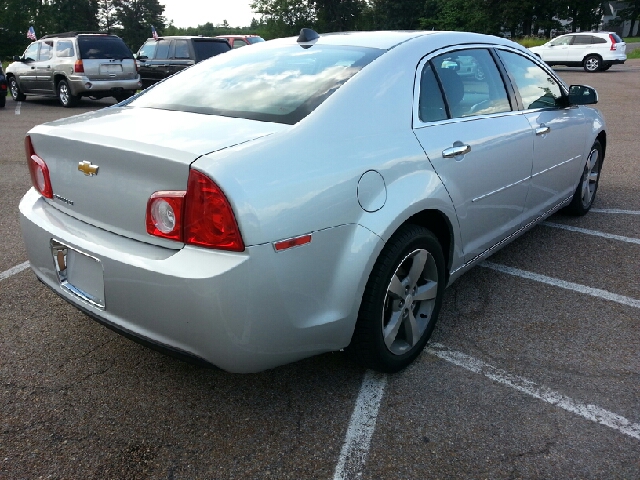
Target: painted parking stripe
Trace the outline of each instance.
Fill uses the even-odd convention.
[[[549,388],[539,385],[532,381],[492,366],[478,359],[457,351],[451,350],[440,344],[435,343],[429,345],[426,351],[435,356],[475,373],[481,374],[497,382],[515,389],[521,392],[580,416],[591,421],[604,425],[636,439],[640,440],[640,423],[633,423],[624,417],[595,405],[582,403]]]
[[[523,278],[570,290],[600,298],[636,308],[640,308],[640,300],[599,289],[594,288],[575,283],[562,280],[507,266],[485,261],[478,265],[496,271]]]
[[[600,213],[613,214],[621,214],[636,215],[640,215],[640,211],[636,210],[611,209],[597,209],[593,208],[589,210],[591,211],[590,212]]]
[[[344,480],[360,478],[366,459],[374,430],[381,401],[387,381],[386,375],[367,370],[364,378],[349,425],[334,474],[334,480]]]
[[[598,231],[585,229],[577,227],[549,222],[542,222],[542,225],[549,227],[561,229],[569,231],[581,233],[585,234],[629,243],[638,244],[640,245],[640,238],[626,237],[607,233]]]
[[[23,263],[15,266],[5,271],[0,273],[0,281],[4,280],[16,274],[21,272],[26,269],[29,268],[29,262],[27,261]]]
[[[20,101],[18,101],[15,110],[15,115],[20,115],[21,105],[22,102]]]

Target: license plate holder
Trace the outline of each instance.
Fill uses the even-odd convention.
[[[52,238],[51,247],[54,265],[61,287],[86,302],[100,309],[105,309],[104,280],[103,270],[101,262],[96,258],[64,244]]]
[[[122,65],[120,64],[101,64],[100,67],[100,74],[116,74],[121,73],[123,72]]]

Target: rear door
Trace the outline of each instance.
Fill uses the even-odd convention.
[[[447,52],[422,62],[419,68],[414,115],[414,132],[434,168],[442,180],[453,202],[459,220],[465,258],[469,261],[511,234],[519,228],[528,191],[533,157],[533,140],[529,123],[523,115],[512,107],[513,98],[508,91],[490,50],[485,47]],[[469,72],[461,66],[460,59],[464,59],[462,66],[473,63],[475,71]]]
[[[53,77],[53,66],[52,62],[53,56],[53,40],[46,40],[41,42],[37,63],[35,61],[36,73],[36,80],[34,89],[41,93],[52,94],[54,93]]]
[[[195,64],[194,55],[190,48],[189,41],[186,39],[174,39],[173,44],[170,49],[170,60],[167,74],[172,75],[191,65]]]

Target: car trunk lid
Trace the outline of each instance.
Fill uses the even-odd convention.
[[[106,109],[38,126],[29,133],[36,153],[47,163],[55,198],[46,200],[57,209],[94,226],[131,238],[172,248],[180,248],[182,244],[147,235],[145,220],[147,201],[153,193],[159,191],[186,190],[190,164],[200,156],[291,128],[286,125],[191,113],[142,108],[123,107]]]

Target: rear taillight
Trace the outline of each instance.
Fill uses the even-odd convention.
[[[182,241],[182,220],[185,191],[161,191],[153,194],[148,201],[146,214],[147,232],[152,235],[173,240]]]
[[[188,177],[187,191],[162,191],[154,193],[150,198],[147,205],[146,222],[147,232],[151,235],[183,242],[187,244],[232,251],[243,251],[245,247],[232,209],[225,195],[215,183],[207,176],[195,170],[191,170]]]
[[[1,85],[0,86],[0,90],[6,91],[7,89],[7,85],[3,84]]]
[[[84,73],[84,68],[82,60],[79,59],[75,61],[74,70],[75,73]]]
[[[40,194],[47,198],[53,198],[53,193],[50,179],[49,170],[43,159],[36,154],[29,135],[27,135],[25,139],[25,147],[28,165],[33,186],[37,189]]]
[[[616,42],[617,44],[615,37],[611,34],[609,34],[609,37],[612,43],[610,49],[612,51],[616,50],[617,49]]]

